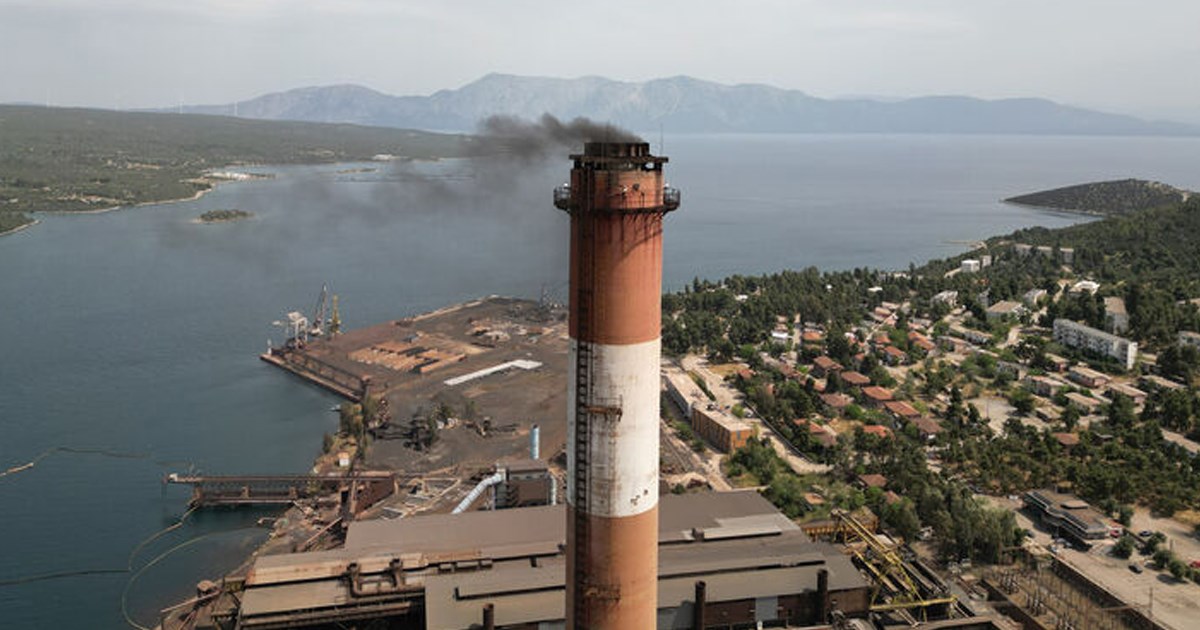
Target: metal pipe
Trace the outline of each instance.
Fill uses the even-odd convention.
[[[693,630],[703,630],[706,626],[706,613],[705,609],[707,601],[706,592],[706,581],[700,580],[695,582],[695,589],[693,609]]]
[[[540,426],[537,424],[533,424],[531,428],[530,437],[530,459],[537,460],[540,458]]]
[[[828,581],[829,575],[827,569],[819,569],[817,575],[817,583],[816,622],[821,624],[825,623],[828,615]]]
[[[483,630],[495,630],[494,607],[494,603],[486,603],[483,608]]]
[[[467,510],[479,497],[487,488],[496,485],[505,481],[505,473],[502,468],[492,475],[480,481],[471,491],[453,510],[451,514],[459,514]]]

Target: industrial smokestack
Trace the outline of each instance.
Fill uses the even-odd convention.
[[[537,460],[540,458],[540,426],[537,424],[533,424],[530,433],[530,459]]]
[[[663,215],[679,206],[679,193],[664,186],[663,167],[668,158],[651,156],[647,142],[587,142],[583,154],[574,155],[570,183],[555,190],[554,204],[571,215],[570,296],[570,337],[568,433],[567,628],[652,628],[656,626],[658,497],[660,317]]]

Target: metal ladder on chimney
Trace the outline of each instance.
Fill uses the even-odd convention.
[[[591,511],[590,498],[590,477],[588,473],[590,464],[591,394],[591,374],[593,363],[591,336],[593,325],[592,299],[595,276],[594,237],[595,233],[592,212],[592,191],[589,184],[574,192],[578,197],[574,210],[580,231],[578,245],[578,285],[573,296],[576,322],[575,395],[574,473],[575,481],[572,500],[574,508],[574,539],[573,576],[576,587],[573,626],[577,630],[589,627],[588,606],[582,604],[590,595],[588,554],[590,543],[589,516]],[[590,183],[592,178],[588,177],[582,181]]]

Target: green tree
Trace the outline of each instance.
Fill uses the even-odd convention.
[[[1032,394],[1024,388],[1018,388],[1011,393],[1009,397],[1009,402],[1020,415],[1029,415],[1033,411],[1035,403]]]
[[[1126,533],[1121,536],[1121,537],[1113,547],[1112,551],[1112,555],[1118,558],[1127,559],[1131,556],[1134,549],[1135,543],[1133,537]]]

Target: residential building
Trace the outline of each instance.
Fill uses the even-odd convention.
[[[826,393],[819,396],[831,415],[836,415],[851,404],[853,404],[853,399],[848,395],[841,393]]]
[[[986,332],[968,328],[957,325],[953,325],[949,328],[951,333],[976,345],[983,345],[990,344],[992,340],[992,335]]]
[[[927,337],[919,332],[914,330],[909,332],[907,336],[910,342],[911,346],[927,354],[936,349],[936,345]]]
[[[793,422],[798,427],[806,429],[813,440],[819,444],[824,448],[832,448],[837,445],[838,435],[832,428],[826,425],[811,421],[802,419],[798,419]]]
[[[1105,318],[1105,324],[1108,330],[1114,334],[1123,334],[1129,330],[1129,318],[1126,308],[1125,300],[1121,297],[1111,296],[1104,298]]]
[[[1178,343],[1182,346],[1191,346],[1200,349],[1200,333],[1188,331],[1181,331],[1178,335]]]
[[[1126,370],[1133,368],[1137,354],[1137,346],[1136,342],[1066,319],[1055,319],[1053,326],[1055,341],[1064,345],[1085,350],[1113,358]]]
[[[1074,248],[1063,247],[1059,249],[1060,257],[1063,263],[1068,264],[1073,264],[1075,251]]]
[[[1103,399],[1084,395],[1077,392],[1070,392],[1064,395],[1069,402],[1076,406],[1086,414],[1094,413],[1108,401]]]
[[[1102,387],[1108,383],[1111,379],[1107,374],[1082,366],[1076,366],[1068,371],[1068,378],[1078,384],[1088,388],[1097,388]]]
[[[842,371],[844,367],[839,363],[826,355],[822,355],[817,357],[813,360],[812,373],[815,377],[822,378],[826,378],[833,373],[838,373]]]
[[[943,432],[943,428],[937,420],[933,418],[925,416],[920,416],[911,421],[917,428],[920,438],[924,440],[932,440],[939,434]]]
[[[1027,373],[1025,366],[1019,363],[1000,360],[996,364],[997,372],[1001,372],[1006,374],[1014,380],[1019,380],[1024,379]]]
[[[1021,302],[1004,300],[997,302],[986,309],[986,317],[988,321],[998,321],[1018,319],[1029,311]]]
[[[1143,375],[1140,380],[1140,384],[1144,387],[1151,389],[1155,389],[1174,390],[1185,389],[1185,385],[1157,375]]]
[[[1059,390],[1068,384],[1058,380],[1043,376],[1028,376],[1025,381],[1026,384],[1032,392],[1038,395],[1047,397],[1055,395]]]
[[[922,414],[918,410],[908,403],[904,401],[893,401],[884,402],[884,406],[893,417],[897,420],[910,420],[918,417]]]
[[[939,338],[938,342],[946,351],[954,353],[964,353],[970,350],[971,344],[964,339],[954,336],[946,335]]]
[[[893,395],[891,391],[877,386],[869,386],[863,388],[864,401],[870,406],[875,407],[882,407],[883,404],[893,399]]]
[[[1036,288],[1028,291],[1023,295],[1022,300],[1025,305],[1030,308],[1034,308],[1037,305],[1039,301],[1047,296],[1047,291],[1044,289]]]
[[[1069,292],[1078,293],[1087,292],[1094,295],[1100,287],[1099,283],[1089,280],[1082,280],[1072,285]]]
[[[1148,393],[1134,386],[1122,383],[1110,383],[1106,391],[1111,395],[1120,394],[1126,396],[1132,400],[1135,405],[1144,405],[1148,396]]]
[[[1056,441],[1067,450],[1069,450],[1080,443],[1080,438],[1078,434],[1065,432],[1057,432],[1053,434]]]
[[[857,477],[859,484],[864,488],[882,488],[886,487],[888,481],[885,475],[871,473],[873,474],[862,474]]]
[[[902,365],[908,363],[908,356],[903,350],[891,345],[883,346],[883,361],[889,365]]]
[[[893,437],[892,431],[889,427],[882,425],[864,425],[862,428],[863,432],[868,435],[872,435],[884,439],[889,439]]]
[[[943,303],[953,307],[957,305],[958,296],[958,292],[953,290],[947,290],[935,294],[931,299],[931,303]]]
[[[1066,371],[1070,365],[1071,361],[1061,356],[1049,353],[1048,352],[1045,356],[1046,361],[1050,364],[1050,368],[1054,371],[1060,373]]]
[[[841,373],[841,379],[844,384],[855,388],[861,388],[870,385],[870,378],[856,371],[845,371]]]
[[[1061,420],[1062,412],[1058,407],[1050,406],[1042,406],[1035,408],[1034,413],[1037,418],[1048,423],[1053,423]]]
[[[961,261],[960,270],[961,273],[975,273],[981,270],[981,262],[976,259],[965,259]]]

